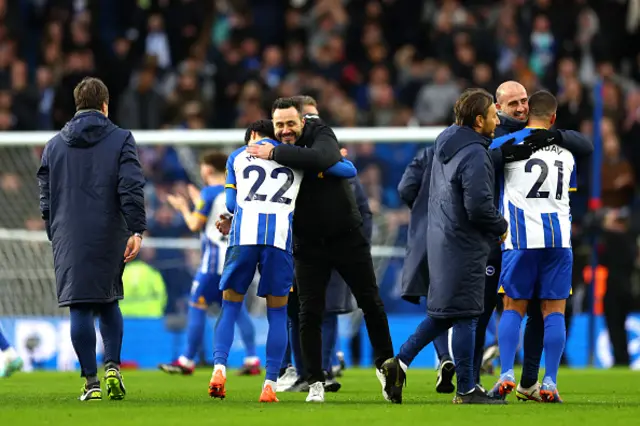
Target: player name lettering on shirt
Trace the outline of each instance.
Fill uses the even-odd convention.
[[[540,149],[540,151],[543,151],[555,153],[558,155],[562,154],[564,151],[559,146],[555,145],[549,145],[551,146],[547,146]]]

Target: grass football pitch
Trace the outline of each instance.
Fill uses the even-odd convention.
[[[65,425],[117,426],[136,425],[178,425],[191,426],[214,425],[328,425],[370,426],[381,425],[494,425],[506,422],[511,425],[593,425],[606,426],[638,424],[640,417],[640,373],[627,370],[561,370],[559,377],[560,392],[565,404],[541,404],[517,401],[512,393],[507,406],[462,406],[452,404],[452,396],[434,393],[435,372],[431,370],[410,370],[403,405],[392,405],[382,400],[379,384],[372,369],[349,369],[341,379],[343,387],[337,394],[327,394],[325,404],[304,403],[305,393],[279,393],[280,404],[261,404],[257,402],[262,378],[229,376],[226,400],[211,400],[207,394],[209,369],[197,371],[193,377],[168,376],[158,371],[125,371],[124,377],[128,393],[124,401],[110,401],[103,390],[104,401],[77,402],[82,381],[76,373],[19,373],[8,379],[0,380],[0,425]],[[491,386],[495,378],[484,376],[484,386]]]

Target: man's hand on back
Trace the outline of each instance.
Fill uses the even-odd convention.
[[[562,139],[560,132],[556,130],[536,129],[531,132],[531,134],[525,138],[523,144],[531,147],[534,152],[540,149],[551,145],[560,143]]]
[[[257,158],[263,159],[267,160],[272,159],[272,153],[275,146],[269,143],[264,143],[266,144],[254,145],[248,146],[246,150],[248,154],[249,154]]]
[[[506,163],[525,160],[529,158],[534,151],[530,145],[526,144],[515,144],[515,138],[511,138],[499,147],[502,153],[503,161]]]

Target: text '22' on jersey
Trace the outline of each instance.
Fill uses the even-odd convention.
[[[227,170],[226,187],[236,189],[237,192],[229,238],[229,246],[242,245],[266,245],[275,247],[292,253],[292,229],[293,213],[303,174],[302,172],[283,166],[275,161],[256,158],[246,153],[246,147],[242,147],[232,153],[227,162]],[[269,139],[265,139],[257,144],[270,143],[277,146],[281,143]],[[231,212],[231,207],[227,201],[227,207]]]
[[[573,154],[569,151],[556,145],[552,145],[535,152],[528,160],[508,163],[504,166],[504,171],[498,175],[500,187],[500,210],[509,224],[508,235],[502,246],[502,250],[548,248],[571,248],[571,218],[569,192],[576,190],[576,166]],[[523,143],[524,138],[532,132],[533,128],[527,128],[495,139],[490,148],[496,148],[514,137],[516,144]]]
[[[205,226],[201,234],[202,254],[202,260],[199,272],[204,273],[221,274],[224,263],[224,258],[227,246],[227,238],[221,234],[216,227],[215,223],[219,216],[226,212],[224,188],[222,185],[205,186],[201,191],[200,200],[196,206],[196,213],[206,220]]]

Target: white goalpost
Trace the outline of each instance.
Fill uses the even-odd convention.
[[[35,174],[39,166],[43,145],[56,134],[52,132],[0,132],[0,316],[33,315],[59,315],[56,300],[51,248],[44,231],[38,207],[38,187]],[[241,129],[225,129],[221,130],[180,130],[134,131],[134,136],[139,147],[157,148],[171,146],[176,150],[181,164],[192,180],[199,181],[197,162],[198,153],[207,149],[217,148],[229,152],[242,145],[245,131]],[[443,128],[428,127],[335,128],[335,134],[342,143],[355,144],[364,142],[381,143],[403,143],[411,142],[425,144],[434,141]],[[186,250],[185,260],[191,268],[196,261],[200,243],[196,236],[188,238],[157,238],[153,236],[144,240],[143,247],[152,253],[162,250]],[[405,256],[405,248],[393,246],[395,235],[383,235],[373,241],[372,253],[378,270],[391,258]],[[374,220],[379,226],[384,225],[384,215],[380,213]]]

